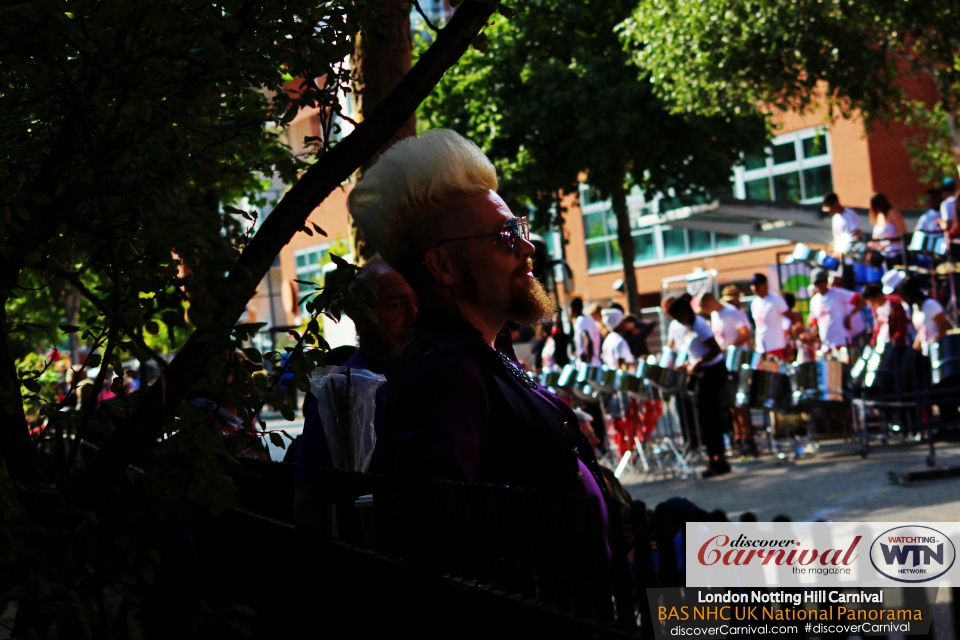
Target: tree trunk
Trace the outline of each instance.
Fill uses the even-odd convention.
[[[356,40],[351,62],[354,75],[352,98],[357,121],[367,120],[389,92],[393,90],[412,67],[412,40],[410,24],[411,3],[400,0],[384,0],[377,11],[364,22]],[[375,252],[366,241],[361,231],[350,216],[350,243],[355,262],[359,264],[371,257]],[[416,117],[413,113],[401,126],[397,133],[360,167],[360,175],[376,161],[379,155],[398,140],[416,135]]]
[[[616,218],[618,242],[623,266],[624,280],[624,291],[627,297],[629,313],[640,314],[640,305],[635,266],[635,250],[634,241],[631,233],[629,215],[626,196],[627,192],[624,185],[625,176],[621,176],[618,180],[614,181],[611,192],[612,207]]]
[[[9,292],[15,291],[20,269],[6,260],[0,267],[0,291],[8,292],[0,295],[0,388],[4,393],[4,397],[0,397],[0,451],[11,478],[22,483],[29,490],[35,489],[39,480],[39,470],[32,441],[28,432],[19,377],[14,357],[10,350],[8,339],[10,328],[10,320],[6,313],[6,304],[9,298]]]
[[[138,454],[153,443],[160,428],[172,420],[175,412],[191,387],[205,372],[207,363],[218,351],[212,336],[229,334],[279,252],[303,226],[309,214],[379,149],[393,137],[452,65],[456,63],[496,9],[498,2],[467,0],[460,6],[447,26],[399,84],[384,100],[380,109],[319,159],[288,192],[263,223],[218,291],[218,324],[209,332],[196,331],[164,370],[165,383],[153,384],[144,394],[139,406],[105,442],[94,457],[67,487],[66,496],[71,505],[82,508],[92,508],[104,498],[115,480]]]

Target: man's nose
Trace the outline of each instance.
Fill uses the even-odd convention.
[[[529,239],[520,238],[520,242],[518,254],[520,257],[525,259],[531,256],[535,253],[536,249],[535,247]]]

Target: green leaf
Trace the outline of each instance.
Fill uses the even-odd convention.
[[[84,364],[88,367],[97,367],[101,362],[101,355],[96,353],[89,355]]]
[[[63,332],[68,333],[75,333],[80,331],[80,327],[73,325],[67,325],[59,325],[59,327]]]
[[[292,421],[296,418],[293,409],[289,405],[285,404],[281,406],[281,415],[288,421]]]
[[[327,233],[320,227],[315,223],[311,222],[311,224],[316,232],[320,235],[326,237],[327,237]]]
[[[304,226],[299,230],[304,233],[305,233],[309,236],[313,236],[313,232],[309,227],[305,226]]]
[[[21,383],[25,388],[34,393],[39,393],[41,390],[40,384],[38,382],[35,378],[21,379]]]
[[[261,354],[259,350],[255,348],[243,348],[242,352],[252,363],[257,364],[261,364],[263,360]]]
[[[284,441],[280,434],[276,432],[269,432],[269,437],[271,444],[284,450],[286,446]],[[292,421],[292,417],[287,419]]]

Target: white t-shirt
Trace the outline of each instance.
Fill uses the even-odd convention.
[[[851,316],[851,330],[847,330],[843,322],[844,317],[852,312],[859,298],[857,293],[846,289],[833,287],[824,294],[816,293],[810,301],[809,313],[808,318],[817,320],[822,349],[826,351],[845,346],[852,334],[855,316]],[[860,318],[861,332],[863,323]]]
[[[943,220],[952,222],[956,217],[956,196],[951,196],[943,201],[940,208],[940,216]]]
[[[784,299],[779,294],[769,293],[763,298],[756,297],[751,303],[751,311],[756,327],[756,350],[763,353],[779,350],[785,348],[786,344],[782,321],[785,314],[789,309]]]
[[[588,364],[592,366],[601,366],[601,338],[599,328],[596,322],[592,317],[585,315],[579,315],[574,322],[574,342],[576,355],[579,361],[584,353],[586,346],[583,342],[582,337],[582,333],[586,332],[591,340],[593,347],[593,356],[591,360]]]
[[[938,220],[940,220],[941,215],[939,211],[933,209],[929,209],[923,213],[919,219],[915,228],[915,231],[922,231],[928,233],[934,233],[939,234],[941,230],[938,224]]]
[[[688,330],[686,326],[675,320],[672,319],[668,327],[668,345],[672,342],[676,351],[682,348],[684,343],[684,338]]]
[[[920,335],[923,342],[924,352],[927,353],[927,345],[936,341],[939,337],[939,329],[934,321],[935,317],[944,311],[942,306],[935,298],[927,298],[921,306],[913,305],[912,323]]]
[[[846,207],[841,213],[834,214],[832,218],[832,230],[835,243],[843,234],[853,235],[857,231],[861,230],[859,218],[856,212]]]
[[[696,315],[693,325],[689,329],[684,337],[684,345],[691,360],[697,361],[703,359],[709,352],[709,348],[706,343],[710,339],[715,337],[710,325],[702,316]],[[711,366],[723,360],[723,354],[722,352],[709,361],[702,363],[702,366]]]
[[[629,364],[635,363],[635,359],[626,340],[619,334],[615,331],[611,331],[604,340],[602,346],[602,356],[603,364],[611,369],[615,369],[619,368],[619,361],[622,360]]]
[[[722,302],[723,307],[718,311],[711,312],[711,326],[714,336],[722,350],[724,350],[736,341],[739,336],[739,329],[743,327],[750,327],[746,314],[732,305]]]

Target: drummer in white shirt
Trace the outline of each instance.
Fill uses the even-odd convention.
[[[750,279],[751,289],[757,297],[751,302],[751,312],[756,328],[756,350],[761,353],[767,358],[777,358],[783,360],[785,356],[786,339],[783,329],[783,317],[795,319],[797,314],[791,311],[785,301],[780,295],[770,292],[767,276],[756,272]]]
[[[898,288],[898,292],[903,301],[912,306],[912,321],[917,330],[917,334],[913,347],[925,355],[929,353],[929,346],[945,335],[950,328],[950,324],[946,317],[942,305],[934,298],[929,296],[922,286],[920,280],[915,277],[907,277]],[[960,419],[960,412],[957,407],[957,402],[938,405],[942,421],[952,422]],[[956,380],[951,379],[947,381],[941,381],[940,386],[949,387],[956,385]]]
[[[914,348],[928,355],[930,345],[946,334],[950,327],[943,307],[938,300],[928,295],[926,291],[922,288],[920,280],[914,277],[908,277],[900,285],[898,289],[901,298],[912,307],[912,322],[917,331],[917,335],[914,341]]]
[[[829,287],[829,273],[821,269],[816,269],[811,272],[811,280],[816,292],[810,301],[808,318],[811,338],[819,337],[820,351],[825,354],[850,345],[853,321],[866,306],[865,301],[855,292],[838,287]]]
[[[725,351],[730,347],[750,348],[751,334],[749,321],[745,313],[733,305],[726,302],[717,300],[712,292],[703,292],[698,299],[701,313],[710,314],[712,331],[719,347]],[[753,436],[749,407],[730,406],[734,435],[734,445],[738,446],[742,455],[757,455],[758,451]],[[728,384],[734,384],[733,380],[728,380]],[[731,292],[726,287],[724,292]]]
[[[928,209],[920,216],[914,230],[928,234],[935,235],[940,235],[942,231],[939,222],[941,218],[940,208],[942,203],[941,190],[933,188],[926,191],[926,198]]]
[[[685,293],[670,304],[667,311],[671,318],[685,327],[684,346],[690,358],[687,371],[698,378],[696,401],[697,416],[701,435],[709,457],[709,468],[701,475],[706,478],[728,473],[732,470],[725,457],[723,434],[725,427],[725,415],[722,410],[721,393],[727,379],[727,372],[722,352],[707,321],[701,316],[695,314],[690,304],[691,296]]]
[[[710,315],[711,328],[721,350],[726,351],[728,347],[732,346],[749,348],[749,344],[751,336],[749,320],[744,312],[731,304],[718,300],[712,292],[704,292],[698,297],[701,313]]]
[[[610,369],[623,369],[630,365],[635,364],[636,360],[631,351],[628,343],[622,334],[625,314],[622,310],[615,308],[603,309],[601,315],[603,324],[609,331],[602,344],[601,353],[603,364]]]

